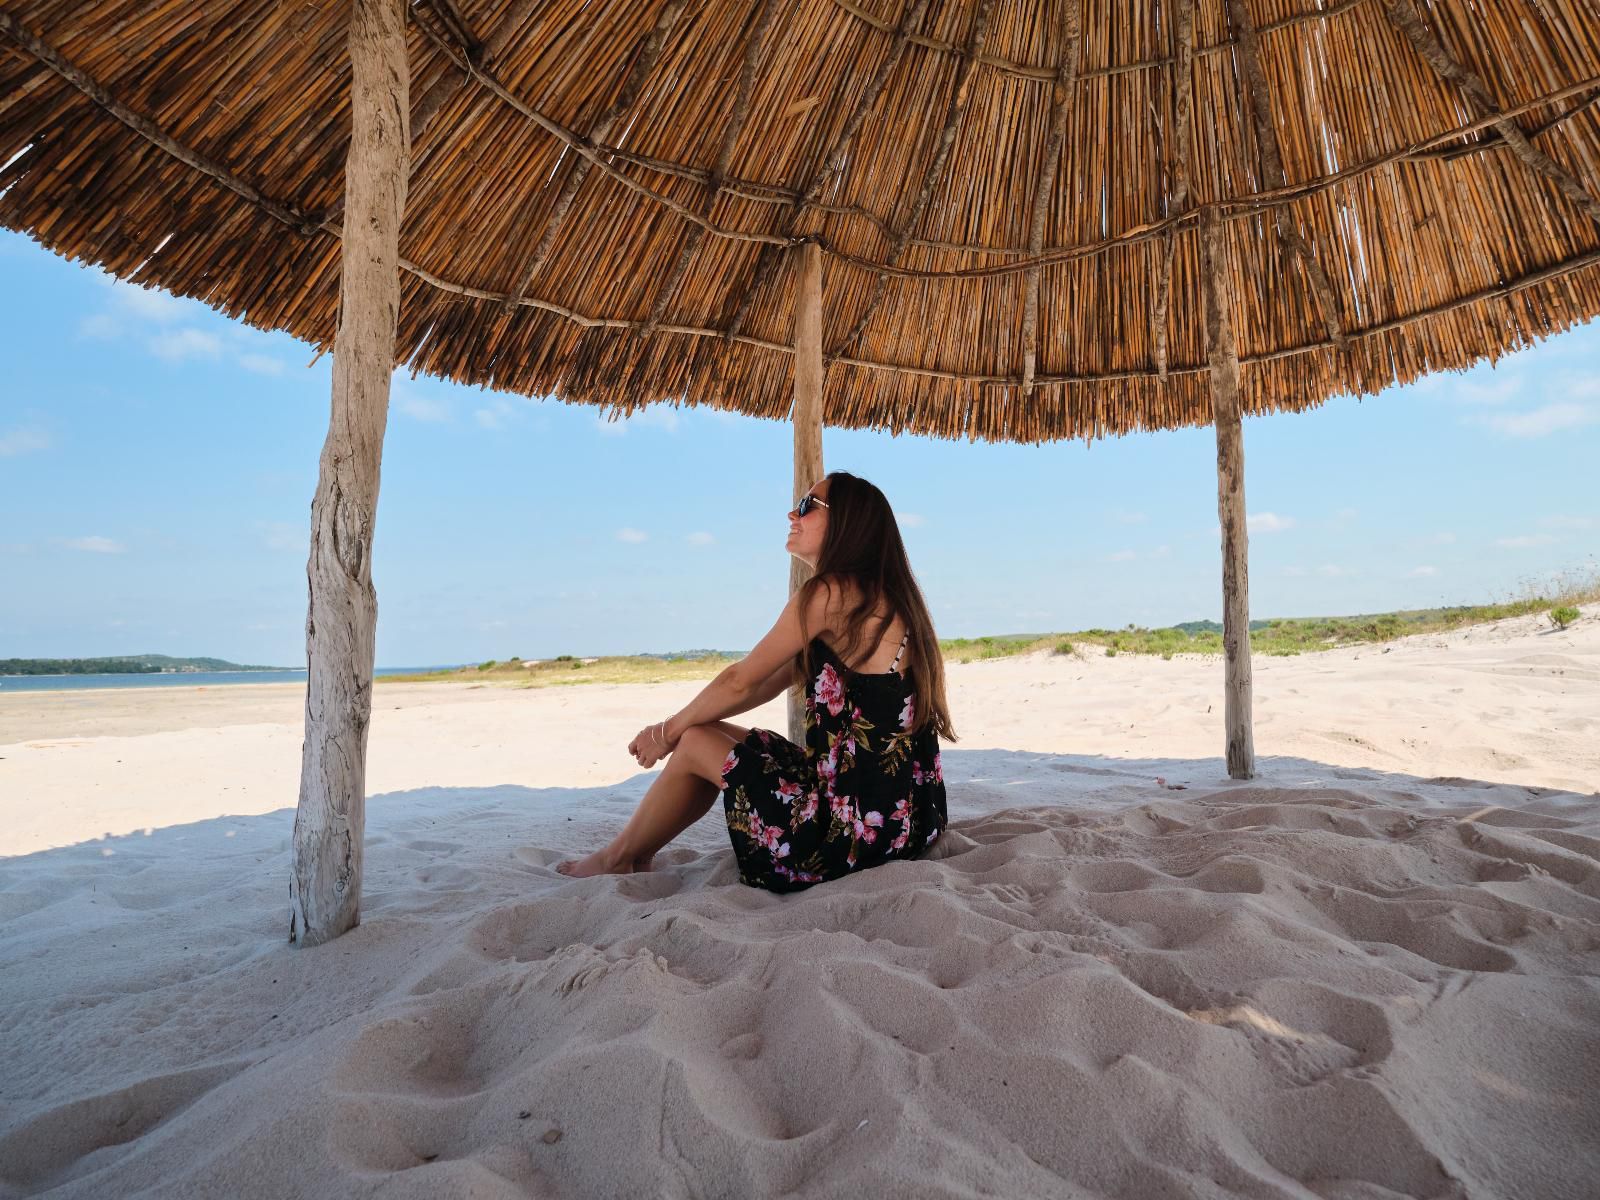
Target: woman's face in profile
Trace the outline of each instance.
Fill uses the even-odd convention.
[[[812,503],[803,517],[797,515],[797,507],[788,512],[789,532],[785,545],[786,551],[814,568],[818,560],[827,524],[829,511],[825,506],[827,499],[828,481],[824,479],[814,484],[807,492],[823,503]]]

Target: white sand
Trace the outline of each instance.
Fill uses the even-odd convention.
[[[1228,782],[1219,759],[1221,661],[1035,657],[951,668],[951,699],[961,742],[944,750],[954,823],[935,860],[894,865],[782,899],[739,885],[716,809],[646,876],[567,881],[551,865],[608,837],[649,784],[622,749],[638,727],[679,707],[692,684],[526,691],[381,684],[373,718],[364,925],[327,947],[287,948],[287,851],[298,767],[301,699],[295,687],[1,695],[0,996],[0,1196],[723,1196],[1593,1196],[1600,1168],[1600,679],[1600,612],[1557,634],[1535,617],[1393,646],[1256,662],[1258,781]],[[753,723],[782,726],[774,704]]]

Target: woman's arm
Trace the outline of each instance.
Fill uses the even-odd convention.
[[[792,661],[783,664],[764,681],[753,696],[749,708],[740,711],[746,711],[759,707],[781,695],[799,680]]]
[[[803,638],[798,600],[792,596],[772,629],[745,658],[724,669],[689,704],[665,722],[667,744],[675,746],[684,731],[693,725],[708,724],[745,712],[776,697],[790,684],[793,658],[802,650]],[[806,614],[806,626],[814,630],[820,628],[826,609],[826,588],[819,588],[813,594],[812,604]]]

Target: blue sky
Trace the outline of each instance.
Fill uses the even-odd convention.
[[[6,366],[0,417],[0,657],[163,653],[302,665],[308,513],[329,409],[330,364],[293,339],[232,323],[198,303],[117,283],[0,230],[0,341]],[[767,629],[786,596],[791,433],[785,423],[658,406],[625,423],[603,423],[594,410],[398,376],[392,395],[374,559],[379,605],[379,666],[706,647],[746,649]],[[1600,326],[1590,324],[1501,362],[1359,400],[1341,397],[1312,412],[1247,420],[1245,427],[1253,616],[1327,615],[1498,599],[1564,570],[1593,570],[1600,538]],[[1176,622],[1221,614],[1213,433],[1205,429],[1024,448],[827,430],[824,461],[876,481],[900,513],[911,557],[943,636]]]

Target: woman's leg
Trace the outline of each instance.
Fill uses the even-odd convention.
[[[710,810],[720,791],[721,769],[730,749],[742,739],[728,731],[740,728],[721,722],[688,729],[622,831],[606,846],[579,860],[564,861],[556,866],[559,873],[575,876],[648,870],[653,854]]]

